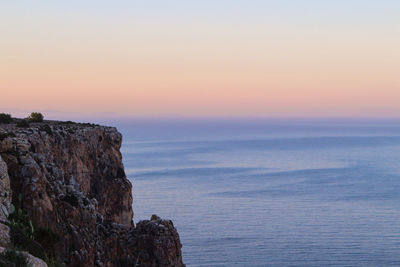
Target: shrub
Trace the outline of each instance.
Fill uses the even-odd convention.
[[[37,112],[32,112],[28,118],[27,119],[31,122],[43,122],[44,117],[41,113]]]
[[[16,126],[21,128],[25,128],[29,127],[29,124],[27,120],[23,119],[19,121],[16,125]]]
[[[5,123],[7,124],[12,122],[13,120],[10,114],[2,113],[0,113],[0,123]]]
[[[32,221],[29,219],[27,213],[22,208],[22,194],[18,194],[18,201],[17,205],[11,204],[10,207],[8,219],[8,226],[12,228],[16,228],[20,229],[23,234],[29,238],[32,239],[34,238],[34,229]]]

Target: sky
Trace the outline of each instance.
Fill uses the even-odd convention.
[[[400,117],[400,1],[390,0],[338,0],[334,1],[298,0],[265,1],[257,0],[142,0],[90,1],[86,0],[54,1],[19,0],[0,2],[0,110],[20,115],[34,110],[44,112],[50,117],[87,116],[110,117],[351,117]]]

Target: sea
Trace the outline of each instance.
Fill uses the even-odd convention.
[[[187,266],[400,266],[400,121],[391,119],[229,119],[127,119],[114,123],[124,135],[122,153],[127,176],[133,184],[134,222],[150,218],[152,214],[172,220],[179,233],[182,244],[183,260]]]

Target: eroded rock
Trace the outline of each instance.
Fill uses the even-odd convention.
[[[27,129],[16,128],[11,125],[0,129],[7,137],[0,140],[0,154],[4,161],[0,161],[0,169],[8,168],[13,201],[17,201],[18,195],[22,193],[23,207],[36,225],[49,229],[60,236],[60,240],[57,244],[57,253],[61,261],[71,266],[183,266],[179,236],[171,221],[163,220],[154,216],[148,221],[139,222],[136,229],[133,224],[132,195],[132,186],[125,174],[120,151],[122,136],[115,128],[86,124],[47,122],[33,124]]]

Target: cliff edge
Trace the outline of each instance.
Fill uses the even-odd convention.
[[[45,229],[57,237],[54,252],[59,260],[68,266],[185,266],[182,262],[181,245],[178,233],[170,220],[163,220],[153,214],[151,220],[141,221],[134,227],[132,204],[132,186],[125,174],[120,151],[122,136],[115,128],[89,124],[82,124],[63,122],[46,121],[41,123],[31,123],[29,127],[19,128],[14,124],[0,124],[0,184],[1,188],[0,203],[0,219],[5,219],[8,215],[11,204],[21,207],[32,221],[36,229]],[[0,247],[13,240],[13,234],[4,225],[0,225]]]

